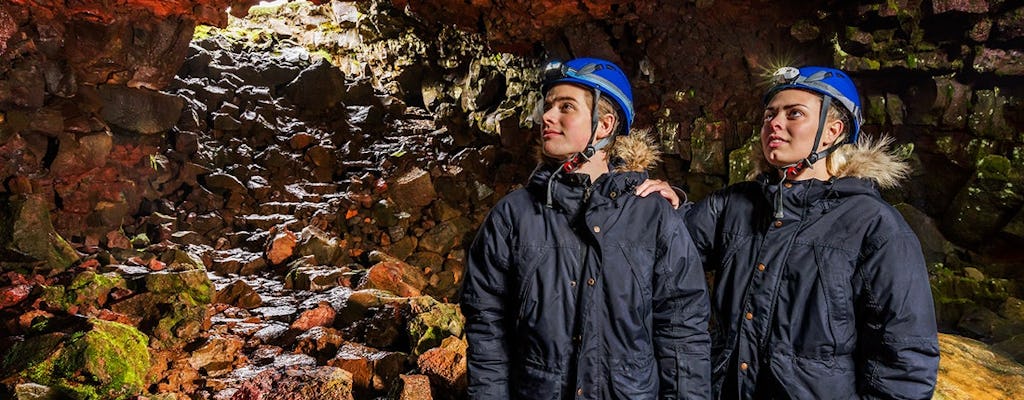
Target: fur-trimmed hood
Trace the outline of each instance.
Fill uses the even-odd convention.
[[[617,137],[614,142],[608,153],[613,163],[617,159],[622,161],[614,165],[614,170],[618,172],[631,171],[646,171],[652,169],[660,160],[660,151],[649,129],[636,129],[628,135]]]
[[[634,171],[647,171],[656,166],[661,160],[661,153],[649,128],[634,129],[629,135],[618,135],[608,149],[609,160],[612,164],[612,170],[617,172]],[[537,146],[535,157],[540,163],[552,163],[556,161],[544,157],[539,146]]]
[[[594,184],[593,191],[599,193],[619,193],[630,192],[638,185],[648,178],[647,170],[655,166],[660,159],[660,153],[649,131],[639,129],[626,136],[618,136],[607,151],[609,170],[614,173],[604,175],[595,182],[589,182],[590,176],[586,174],[561,172],[561,163],[553,162],[549,159],[541,163],[534,172],[527,186],[543,199],[543,204],[550,207],[557,204],[561,208],[574,213],[584,198],[590,195],[589,185]],[[596,159],[590,162],[601,162]],[[555,182],[563,183],[557,186]]]
[[[885,135],[875,140],[863,134],[856,143],[843,145],[827,157],[826,164],[830,174],[837,178],[848,177],[860,178],[873,180],[881,188],[886,189],[898,187],[909,174],[910,168],[906,161],[889,150],[894,138]],[[758,150],[753,151],[751,155],[755,169],[748,175],[748,179],[752,179],[766,172],[776,171],[765,159],[762,151]]]

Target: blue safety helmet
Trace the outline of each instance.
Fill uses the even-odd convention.
[[[547,64],[543,71],[543,92],[546,93],[551,86],[561,83],[572,83],[600,91],[602,96],[608,96],[616,103],[624,115],[625,119],[623,134],[628,134],[634,118],[634,112],[632,92],[628,79],[617,65],[609,61],[596,58],[578,58],[566,62],[552,61]],[[594,106],[596,113],[596,102]]]
[[[851,117],[852,129],[849,129],[847,143],[855,143],[859,135],[863,119],[860,97],[852,80],[843,71],[832,68],[816,66],[805,66],[800,68],[782,67],[773,74],[774,84],[765,95],[764,104],[766,104],[780,91],[793,88],[807,90],[829,97],[829,102],[836,102],[845,108]]]

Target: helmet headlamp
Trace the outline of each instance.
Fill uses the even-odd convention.
[[[772,77],[773,84],[782,84],[791,83],[800,75],[800,71],[796,68],[792,67],[782,67],[775,71]]]

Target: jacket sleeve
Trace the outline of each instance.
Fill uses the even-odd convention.
[[[467,269],[460,303],[466,319],[465,329],[467,337],[468,394],[470,399],[508,399],[509,351],[510,346],[507,340],[506,305],[506,277],[509,261],[508,227],[493,210],[481,227],[468,253]]]
[[[715,242],[717,234],[718,220],[723,207],[724,197],[720,192],[713,192],[697,203],[686,203],[680,206],[676,212],[678,216],[685,220],[685,224],[693,244],[696,248],[704,268],[711,269],[717,268]]]
[[[710,309],[707,286],[697,251],[680,218],[668,218],[671,228],[659,248],[660,256],[656,261],[654,277],[655,281],[653,297],[653,325],[655,353],[658,359],[661,399],[706,399],[710,397],[710,338],[707,328]]]
[[[897,234],[876,240],[864,250],[858,276],[854,276],[855,285],[860,284],[857,301],[858,351],[861,363],[858,367],[858,390],[867,398],[930,399],[934,391],[939,362],[939,353],[936,322],[929,280],[924,259],[916,236],[907,227]]]

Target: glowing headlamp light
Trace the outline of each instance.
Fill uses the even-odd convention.
[[[772,77],[773,82],[776,84],[781,84],[790,83],[794,80],[800,75],[800,71],[796,68],[792,67],[782,67],[775,71]]]

